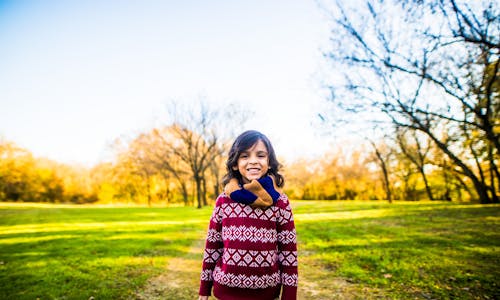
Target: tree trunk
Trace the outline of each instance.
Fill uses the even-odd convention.
[[[203,179],[197,176],[193,179],[195,179],[196,188],[197,204],[197,208],[202,208],[202,191],[201,180]]]
[[[151,190],[150,186],[151,188],[150,180],[149,176],[146,176],[146,180],[147,182],[146,186],[147,190],[147,197],[148,207],[151,207]]]
[[[185,182],[182,182],[181,184],[181,188],[183,197],[184,205],[187,206],[189,205],[188,200],[188,193],[187,188]]]
[[[421,168],[419,168],[419,172],[420,172],[424,181],[425,186],[426,190],[429,200],[434,200],[433,194],[428,182],[427,177],[424,171],[423,167]]]
[[[205,176],[202,179],[202,196],[203,206],[207,206],[208,205],[207,200],[207,194],[206,196],[207,190]]]
[[[489,146],[488,149],[488,154],[490,165],[490,178],[491,184],[490,184],[492,196],[492,202],[495,203],[500,203],[500,200],[497,193],[497,188],[495,182],[495,181],[499,182],[499,187],[498,187],[500,190],[500,177],[498,173],[498,169],[496,166],[493,151],[491,146]]]
[[[165,197],[166,205],[168,208],[170,201],[170,187],[167,187]]]
[[[388,203],[392,203],[392,195],[390,186],[389,177],[387,166],[385,161],[382,155],[373,142],[372,143],[373,148],[374,146],[375,153],[379,161],[379,164],[382,170],[383,176],[383,182],[386,194],[386,199],[390,202]]]

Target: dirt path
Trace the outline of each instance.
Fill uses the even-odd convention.
[[[358,300],[365,299],[388,299],[383,291],[370,287],[366,287],[360,284],[351,282],[345,278],[335,276],[335,271],[327,268],[319,262],[308,257],[306,253],[301,259],[299,251],[299,280],[298,299],[303,300],[307,300],[311,299],[318,300],[349,300],[354,299]]]
[[[143,290],[136,293],[135,299],[139,300],[190,299],[197,299],[201,262],[201,253],[203,252],[204,240],[204,232],[203,237],[192,243],[188,250],[183,256],[170,259],[167,265],[164,273],[156,277],[149,279]],[[365,287],[359,284],[350,282],[344,278],[334,276],[334,270],[330,270],[316,261],[308,258],[307,254],[301,259],[299,256],[299,279],[298,300],[307,300],[311,299],[318,300],[330,300],[337,299],[341,300],[362,299],[387,299],[382,291],[374,288]]]
[[[201,260],[204,243],[204,239],[198,239],[189,248],[185,255],[179,257],[175,257],[169,260],[164,273],[159,276],[149,279],[143,290],[138,292],[135,299],[145,300],[184,299],[197,299],[199,282],[201,267]]]

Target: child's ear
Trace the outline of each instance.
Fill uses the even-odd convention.
[[[233,165],[232,170],[237,171],[238,169],[238,167],[237,166],[234,166]]]

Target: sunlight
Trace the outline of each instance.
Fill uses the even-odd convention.
[[[9,229],[2,230],[2,234],[9,234],[45,232],[70,231],[77,231],[93,229],[120,228],[141,228],[145,226],[162,226],[177,225],[198,224],[208,222],[205,220],[200,220],[194,219],[196,220],[168,221],[134,221],[126,222],[122,221],[112,222],[100,222],[78,223],[57,223],[35,224],[30,224],[9,226]]]
[[[28,262],[26,263],[26,267],[31,268],[40,268],[48,266],[47,261],[43,260],[37,260],[39,261]]]
[[[13,253],[9,255],[12,257],[31,257],[47,255],[47,252],[45,251],[39,251],[37,252],[27,252]]]
[[[69,231],[78,231],[83,229],[87,229],[106,228],[106,223],[52,223],[47,223],[45,224],[29,224],[9,226],[9,229],[2,230],[2,234],[9,234],[32,233],[44,233],[48,232]]]
[[[151,258],[147,256],[143,256],[139,257],[137,256],[118,256],[116,257],[107,257],[97,258],[88,262],[91,262],[97,265],[106,266],[109,268],[114,267],[122,267],[125,265],[135,265],[133,266],[142,265],[149,265],[151,262]]]
[[[303,213],[295,214],[295,220],[303,222],[313,221],[328,220],[341,220],[350,219],[373,218],[377,218],[389,216],[394,215],[394,211],[389,209],[375,209],[371,210],[345,211],[325,213]]]
[[[372,236],[374,237],[364,237],[361,239],[353,239],[355,238],[347,239],[336,239],[335,242],[335,246],[360,246],[380,244],[389,243],[394,241],[394,239],[387,238],[376,236]]]
[[[76,204],[66,204],[46,203],[24,202],[0,202],[0,208],[14,208],[18,209],[21,208],[51,208],[49,209],[56,208],[77,208],[92,207],[96,207],[95,205],[87,204],[88,205]]]
[[[24,237],[4,238],[0,240],[0,244],[16,244],[29,243],[33,243],[47,241],[61,239],[68,239],[76,237],[73,235],[51,235],[49,236],[42,236]]]
[[[141,232],[139,233],[125,233],[119,232],[121,233],[108,237],[103,237],[102,240],[106,240],[110,241],[117,240],[125,240],[142,239],[146,240],[147,239],[160,239],[166,235],[161,233],[145,234]]]

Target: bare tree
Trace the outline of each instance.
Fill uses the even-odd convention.
[[[377,146],[374,141],[370,141],[371,144],[374,150],[375,155],[374,160],[380,168],[382,172],[383,177],[382,178],[384,189],[386,193],[386,198],[390,204],[392,202],[393,198],[391,185],[390,178],[389,162],[392,155],[392,151],[385,145]]]
[[[151,154],[151,158],[156,167],[157,172],[162,175],[165,180],[167,180],[171,177],[174,177],[179,186],[182,194],[184,205],[188,205],[188,196],[189,198],[186,176],[190,173],[186,169],[186,165],[176,157],[176,154],[174,148],[180,141],[176,139],[174,132],[171,127],[160,127],[152,130],[149,143],[147,143],[147,149]]]
[[[217,136],[212,132],[206,131],[203,127],[200,135],[181,125],[174,125],[172,128],[176,136],[181,143],[172,148],[175,155],[189,166],[196,188],[197,204],[199,209],[206,204],[205,179],[205,173],[210,164],[213,156],[217,154],[216,148],[218,141]]]
[[[151,206],[151,180],[152,176],[156,174],[156,169],[152,161],[151,153],[147,150],[151,148],[149,148],[148,141],[148,136],[144,134],[140,134],[139,136],[130,143],[128,151],[126,152],[127,156],[128,164],[131,173],[138,176],[143,179],[143,182],[145,185],[148,206]]]
[[[196,188],[197,205],[198,209],[207,204],[206,194],[207,192],[207,180],[206,171],[213,171],[213,163],[217,162],[224,151],[224,147],[227,143],[227,138],[234,136],[234,131],[240,129],[246,120],[248,113],[237,106],[231,105],[221,108],[209,104],[205,99],[201,99],[194,105],[187,106],[177,102],[173,102],[169,103],[169,110],[171,121],[170,129],[174,137],[175,143],[171,144],[171,150],[174,155],[188,166]]]
[[[450,160],[454,172],[469,179],[481,203],[499,202],[498,191],[500,187],[499,165],[500,141],[500,96],[499,92],[500,18],[499,4],[494,1],[466,1],[444,0],[416,1],[398,1],[366,0],[364,4],[338,1],[327,9],[334,23],[331,38],[332,49],[326,53],[334,71],[334,84],[329,85],[332,103],[342,111],[342,117],[350,114],[349,120],[370,120],[386,130],[392,127],[417,131],[427,136]]]

